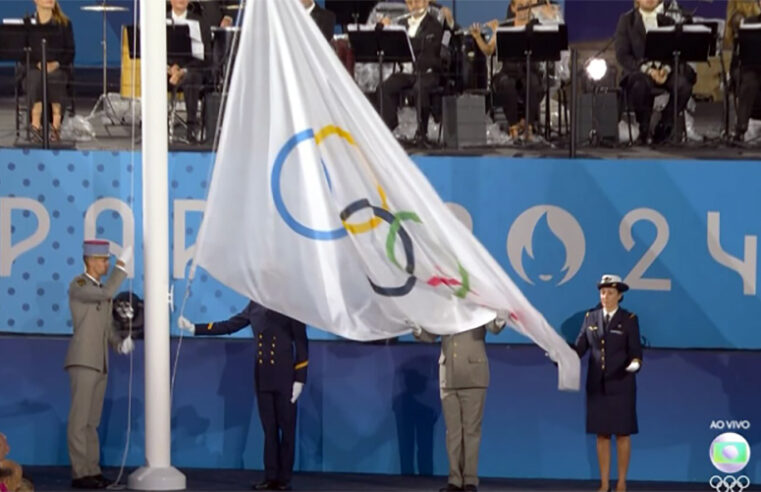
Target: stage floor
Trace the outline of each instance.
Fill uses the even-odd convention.
[[[733,145],[719,141],[718,134],[722,111],[720,103],[699,103],[695,118],[695,131],[706,138],[704,142],[693,141],[678,145],[640,146],[631,147],[624,144],[593,147],[581,143],[577,149],[577,158],[610,159],[662,159],[761,160],[761,141],[755,141],[749,144]],[[491,145],[461,149],[451,148],[425,148],[407,147],[408,154],[452,156],[471,156],[490,155],[533,158],[541,157],[558,158],[570,157],[566,137],[560,139],[528,145]],[[84,150],[126,151],[131,149],[131,126],[127,124],[105,127],[99,116],[90,120],[97,137],[87,142],[64,142],[50,147]],[[20,137],[16,137],[14,99],[0,99],[0,148],[37,148],[41,146],[26,140],[25,131],[21,131]],[[194,151],[207,152],[211,150],[211,145],[192,145],[177,143],[170,145],[170,151]],[[86,118],[95,102],[93,98],[77,98],[77,114]],[[139,151],[140,146],[139,139],[135,145]],[[139,138],[140,130],[139,126],[136,131]],[[182,137],[183,130],[177,131]]]
[[[304,492],[312,491],[317,492],[337,491],[344,492],[381,492],[435,491],[446,484],[446,477],[381,475],[320,473],[296,473],[292,482],[294,490]],[[187,478],[187,491],[234,491],[251,490],[252,483],[260,481],[263,477],[262,471],[205,469],[181,469]],[[598,483],[591,481],[569,481],[549,480],[503,479],[483,478],[478,490],[486,491],[592,491],[597,489]],[[53,491],[76,490],[69,488],[70,480],[68,467],[26,467],[24,471],[26,476],[34,482],[35,490],[44,491]],[[711,490],[708,483],[628,482],[630,491],[688,491]],[[104,474],[110,479],[116,479],[119,469],[105,469]],[[126,478],[133,469],[126,469],[121,484],[126,484]],[[761,490],[757,485],[744,490]]]

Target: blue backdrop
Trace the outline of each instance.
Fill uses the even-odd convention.
[[[761,318],[758,288],[757,237],[761,231],[761,222],[753,212],[761,209],[757,185],[761,180],[761,167],[757,162],[661,161],[601,161],[537,159],[420,157],[415,160],[445,201],[459,205],[469,216],[475,234],[529,299],[567,339],[575,338],[584,310],[597,304],[596,282],[604,272],[618,273],[633,286],[623,304],[639,315],[642,333],[651,347],[761,348],[761,334],[753,320]],[[82,271],[81,242],[85,236],[136,244],[136,265],[142,265],[140,159],[127,153],[91,152],[47,152],[5,150],[0,165],[0,291],[3,301],[0,330],[22,333],[67,334],[71,332],[66,293],[69,280]],[[185,276],[200,220],[212,155],[187,153],[170,156],[170,259],[177,306],[188,284]],[[226,318],[242,309],[246,301],[201,271],[193,284],[184,314],[197,322]],[[491,340],[501,342],[526,342],[510,330]],[[140,296],[144,292],[140,268],[130,287]],[[310,330],[312,338],[330,338],[319,330]]]

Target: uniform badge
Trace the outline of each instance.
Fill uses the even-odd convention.
[[[588,328],[590,330],[595,331],[599,328],[595,325],[590,325]]]
[[[77,285],[81,287],[85,285],[86,283],[85,279],[84,279],[80,277],[77,281]]]

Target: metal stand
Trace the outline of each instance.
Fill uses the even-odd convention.
[[[102,68],[102,93],[97,100],[87,118],[88,120],[92,118],[101,111],[108,119],[113,126],[117,124],[110,115],[116,114],[114,109],[108,98],[107,85],[107,12],[127,11],[126,7],[112,6],[106,5],[106,0],[103,0],[101,5],[87,6],[82,7],[82,10],[96,12],[102,12],[102,55],[103,59]]]

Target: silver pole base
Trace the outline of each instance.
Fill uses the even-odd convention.
[[[180,471],[173,467],[160,468],[145,466],[138,469],[128,476],[127,488],[131,490],[150,490],[161,491],[186,490],[186,477]]]

